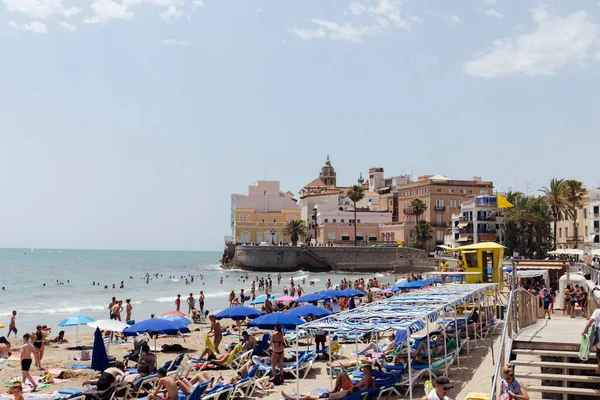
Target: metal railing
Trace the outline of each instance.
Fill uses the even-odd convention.
[[[522,288],[511,291],[507,302],[507,306],[504,318],[504,324],[495,366],[494,375],[490,395],[490,399],[496,398],[497,389],[501,379],[501,375],[502,367],[510,361],[514,336],[522,329],[535,324],[544,312],[539,303],[539,297],[533,295]]]

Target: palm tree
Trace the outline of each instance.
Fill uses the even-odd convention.
[[[432,236],[433,230],[429,222],[427,221],[419,221],[416,226],[415,231],[415,240],[419,243],[421,248],[425,249],[425,243],[430,240],[434,237]]]
[[[553,237],[554,249],[557,249],[557,222],[563,220],[567,209],[567,205],[564,195],[565,179],[552,178],[549,187],[544,186],[539,190],[545,194],[547,203],[550,208],[553,224]]]
[[[575,248],[579,247],[578,246],[578,240],[577,217],[577,209],[582,207],[583,202],[583,198],[587,191],[583,186],[583,183],[574,179],[564,180],[563,195],[565,200],[568,207],[568,215],[573,218],[573,222],[575,241]]]
[[[424,214],[427,209],[427,205],[421,199],[417,198],[414,198],[410,203],[410,211],[414,216],[415,214],[416,221],[415,221],[418,226],[419,221],[419,217]]]
[[[297,246],[297,243],[300,237],[305,238],[307,235],[307,229],[303,221],[297,220],[292,220],[287,223],[283,228],[283,234],[290,237],[293,247]]]
[[[354,208],[354,228],[355,246],[357,246],[357,240],[356,235],[357,231],[356,222],[357,222],[356,217],[356,203],[362,199],[364,198],[364,191],[362,187],[363,186],[356,185],[352,185],[349,190],[347,194],[348,198],[353,202]]]
[[[552,236],[550,230],[550,223],[553,219],[549,205],[544,197],[523,196],[519,194],[512,194],[511,198],[506,198],[515,206],[504,211],[504,232],[503,243],[507,248],[509,252],[517,252],[522,255],[531,258],[541,258],[545,257],[547,251],[551,249],[551,244]]]

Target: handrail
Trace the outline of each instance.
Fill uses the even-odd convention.
[[[519,288],[512,290],[509,295],[507,307],[505,313],[504,323],[494,374],[491,390],[490,399],[496,398],[496,392],[502,366],[509,360],[512,349],[513,334],[517,333],[522,329],[535,324],[543,311],[540,309],[538,296],[534,296],[523,288]],[[515,311],[514,307],[516,303],[517,307]]]
[[[511,319],[511,314],[514,301],[513,300],[514,295],[516,291],[511,291],[508,300],[508,305],[505,311],[504,322],[500,344],[495,367],[490,396],[490,400],[496,398],[496,389],[500,372],[501,365],[505,364],[504,363],[505,353],[504,355],[506,337],[508,332]]]

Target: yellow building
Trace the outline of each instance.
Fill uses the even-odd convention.
[[[277,244],[281,242],[289,242],[289,238],[284,237],[282,230],[289,221],[301,219],[301,209],[291,192],[280,192],[280,183],[276,181],[258,181],[255,185],[249,186],[248,195],[232,194],[231,220],[232,234],[235,243],[240,244],[260,243]]]

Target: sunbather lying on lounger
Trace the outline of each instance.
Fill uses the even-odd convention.
[[[313,393],[305,395],[293,396],[287,395],[285,392],[281,391],[281,394],[284,399],[291,400],[316,400],[320,398],[328,398],[332,400],[338,400],[342,399],[351,394],[359,391],[358,386],[353,386],[352,388],[338,392],[334,393],[330,393],[326,392],[321,394],[319,393]]]
[[[386,355],[396,349],[395,337],[395,333],[390,333],[388,337],[389,341],[390,342],[381,344],[377,347],[376,343],[369,343],[369,345],[358,354],[366,354],[369,352],[380,352]]]
[[[369,365],[362,366],[363,376],[359,382],[356,386],[360,389],[367,388],[373,390],[375,389],[375,381],[372,376],[372,367]],[[351,379],[347,372],[342,372],[337,376],[336,381],[334,388],[330,393],[336,393],[340,391],[346,391],[352,388],[353,384]]]
[[[200,373],[196,374],[191,380],[185,379],[181,379],[176,382],[178,388],[184,393],[188,396],[198,384],[206,382],[210,382],[207,388],[209,390],[213,388],[218,383],[218,379],[211,377],[208,373],[204,372],[205,373]]]
[[[206,359],[211,362],[217,364],[223,364],[229,357],[233,351],[233,349],[230,351],[226,353],[219,353],[215,354],[211,349],[207,347],[202,353],[198,359],[202,360]]]

